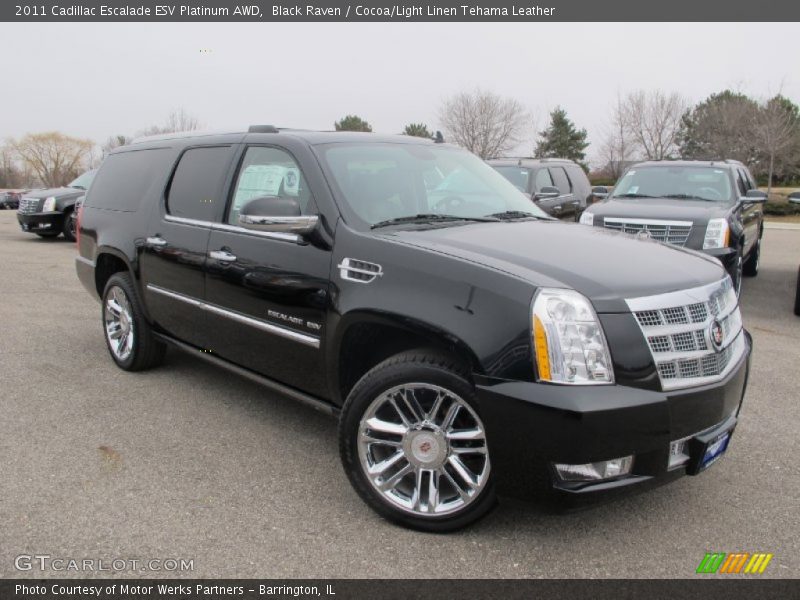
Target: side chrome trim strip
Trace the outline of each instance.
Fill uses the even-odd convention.
[[[169,222],[180,224],[202,227],[208,228],[212,230],[230,232],[271,239],[296,243],[301,242],[301,237],[295,234],[278,232],[274,232],[256,231],[233,225],[222,223],[192,219],[170,215],[165,215],[164,219]]]
[[[167,343],[172,345],[181,350],[196,356],[209,363],[249,379],[272,390],[305,404],[321,412],[335,417],[339,415],[339,408],[327,402],[250,370],[234,364],[212,354],[199,352],[197,348],[179,341],[169,336],[156,333],[156,337]]]
[[[308,346],[316,349],[320,348],[320,338],[298,332],[258,319],[225,309],[216,305],[199,300],[195,298],[171,291],[152,284],[147,284],[147,289],[153,292],[185,303],[204,311],[212,313],[261,330]]]

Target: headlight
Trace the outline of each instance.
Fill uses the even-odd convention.
[[[584,211],[581,215],[579,219],[579,223],[586,225],[593,226],[594,222],[594,214],[588,211]]]
[[[703,249],[725,248],[729,245],[730,233],[730,229],[727,220],[723,218],[710,219],[707,225],[706,232],[703,245]]]
[[[592,306],[584,296],[574,290],[543,288],[537,292],[532,308],[533,340],[539,380],[563,384],[608,384],[614,381],[612,363],[602,328]]]
[[[56,207],[56,198],[52,196],[46,198],[42,208],[42,212],[51,212],[55,211]]]

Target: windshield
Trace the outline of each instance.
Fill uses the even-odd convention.
[[[96,170],[91,170],[84,173],[68,184],[68,187],[79,188],[87,191],[96,173]]]
[[[479,219],[502,214],[517,218],[529,216],[548,218],[545,214],[494,169],[470,153],[453,147],[410,144],[335,144],[319,146],[322,159],[346,205],[343,210],[366,227],[406,218],[412,223],[415,216],[433,221],[436,215],[447,216],[452,223],[457,219]]]
[[[730,178],[727,170],[712,167],[660,166],[658,167],[634,167],[627,171],[614,188],[612,197],[659,198],[668,198],[722,202],[731,202],[733,196]]]
[[[526,168],[522,168],[517,166],[494,166],[493,168],[502,175],[510,182],[522,192],[526,192],[528,189],[528,182],[530,175],[530,170]]]

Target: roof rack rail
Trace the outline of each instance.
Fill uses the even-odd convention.
[[[248,129],[248,133],[279,133],[279,129],[272,125],[251,125]]]

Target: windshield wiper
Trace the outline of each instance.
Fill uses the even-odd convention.
[[[522,219],[532,218],[535,219],[541,219],[542,217],[524,211],[512,210],[508,210],[510,211],[505,211],[491,214],[486,216],[488,219],[489,217],[501,220]]]
[[[643,194],[633,193],[625,193],[623,194],[619,194],[612,196],[615,198],[654,198],[654,196],[647,195]]]
[[[715,200],[708,198],[687,194],[677,193],[679,194],[667,194],[659,196],[659,198],[684,199],[700,200],[704,201],[715,202]]]
[[[80,185],[71,185],[70,187],[77,189],[86,190],[86,189],[84,186]]]
[[[371,229],[374,229],[387,226],[408,223],[422,223],[438,221],[464,221],[487,222],[496,222],[500,219],[485,217],[473,217],[432,213],[419,213],[421,214],[399,217],[386,220],[371,225]]]

